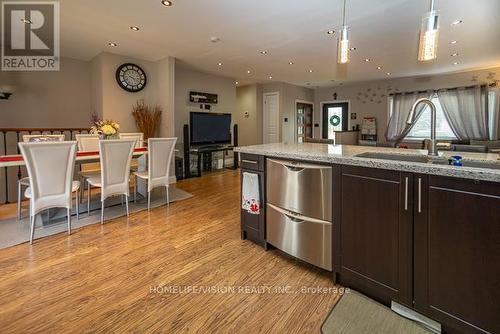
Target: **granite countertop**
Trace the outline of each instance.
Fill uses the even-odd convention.
[[[340,164],[384,169],[427,174],[500,182],[500,166],[499,153],[478,153],[447,151],[439,152],[439,157],[427,157],[427,150],[403,149],[395,148],[324,144],[314,143],[276,143],[271,144],[237,147],[233,150],[237,152],[261,155],[279,158],[301,160],[313,162]],[[371,157],[360,157],[356,155],[368,152],[401,155],[401,159],[416,157],[424,162],[397,160],[378,159]],[[464,166],[468,163],[485,163],[492,166],[487,168],[480,167],[450,166],[446,164],[448,158],[455,155],[459,155],[463,157]]]

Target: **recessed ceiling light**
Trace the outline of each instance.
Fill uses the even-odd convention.
[[[350,51],[355,51],[356,49],[356,47],[352,47],[351,46]]]
[[[311,69],[310,68],[309,73],[313,73],[313,70]]]
[[[22,18],[21,21],[22,22],[26,24],[30,24],[33,22],[24,18]]]
[[[247,74],[250,74],[251,72],[251,70],[247,70]]]
[[[389,76],[391,75],[391,72],[389,72],[385,73]]]
[[[367,58],[363,61],[368,62],[372,61],[371,60],[370,58]]]
[[[220,38],[216,36],[213,36],[209,38],[210,42],[215,43],[217,43],[221,41],[221,40]]]
[[[290,65],[294,65],[294,62],[290,61],[289,64]]]
[[[381,70],[383,68],[380,66],[375,67],[378,69],[376,70]]]
[[[269,76],[270,81],[272,79],[274,78],[271,76]]]
[[[268,52],[264,50],[259,52],[262,53],[260,54],[266,55],[267,53]]]
[[[452,53],[451,56],[454,57],[458,56],[458,53]]]
[[[452,22],[452,25],[457,25],[462,23],[464,21],[460,20],[456,20]]]
[[[452,41],[449,43],[453,45],[457,44],[457,41],[456,40]]]
[[[237,81],[234,83],[237,85],[240,83]]]
[[[460,63],[458,62],[454,62],[453,65],[458,65]]]
[[[108,45],[109,46],[113,47],[117,47],[117,44],[113,42],[109,42]]]
[[[220,62],[219,61],[218,66],[222,66],[223,64],[224,63]]]
[[[139,27],[135,26],[131,26],[130,29],[134,31],[138,31],[141,29]]]
[[[161,0],[161,4],[167,7],[172,6],[173,2],[172,4],[172,1],[166,0]]]
[[[328,33],[327,34],[331,35],[335,34],[335,31],[334,30],[330,30],[326,32]]]

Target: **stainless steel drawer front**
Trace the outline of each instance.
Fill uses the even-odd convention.
[[[332,221],[332,167],[326,166],[289,161],[285,161],[272,159],[267,159],[267,202],[279,207],[298,213],[302,215],[328,221]]]
[[[267,242],[276,247],[291,255],[317,266],[330,271],[332,270],[332,223],[330,222],[302,216],[287,211],[268,203],[267,206]]]

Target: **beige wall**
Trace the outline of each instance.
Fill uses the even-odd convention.
[[[295,142],[295,129],[296,119],[295,115],[296,111],[296,101],[299,100],[314,102],[314,90],[286,83],[277,82],[275,83],[263,84],[263,93],[279,92],[279,98],[280,120],[281,125],[280,130],[280,138],[282,142]]]
[[[425,77],[418,77],[391,79],[366,82],[341,86],[330,88],[316,89],[314,98],[315,102],[315,123],[321,123],[321,116],[320,103],[323,101],[333,101],[333,93],[337,92],[337,101],[346,100],[350,101],[350,113],[357,113],[357,120],[350,120],[351,125],[361,124],[363,117],[376,117],[377,121],[378,141],[385,142],[385,132],[387,127],[388,117],[388,113],[387,94],[398,91],[410,91],[462,86],[483,83],[492,83],[492,78],[488,79],[489,73],[496,73],[496,78],[500,77],[500,67],[490,69]],[[321,136],[320,128],[315,128],[314,135],[318,138]],[[474,76],[477,76],[477,81],[472,81]]]
[[[163,107],[163,111],[159,134],[162,137],[175,137],[175,100],[174,102],[175,94],[175,58],[171,57],[168,57],[157,62],[157,73],[158,78],[156,103]]]
[[[95,85],[93,89],[93,94],[97,94],[96,98],[92,98],[93,103],[92,108],[96,110],[102,110],[102,117],[105,119],[112,119],[116,121],[120,124],[122,132],[132,132],[137,131],[134,120],[131,114],[133,105],[139,100],[143,99],[146,103],[153,104],[157,104],[158,81],[157,64],[154,62],[145,61],[131,58],[109,53],[101,53],[92,60],[92,64],[97,62],[97,66],[92,66],[92,70],[98,73],[92,73],[92,77],[97,77],[97,84],[100,84],[101,91],[96,91]],[[121,64],[130,62],[136,64],[142,68],[145,72],[147,77],[147,83],[145,88],[139,92],[135,93],[128,92],[122,89],[118,84],[115,77],[116,70]]]
[[[205,111],[200,108],[200,103],[193,103],[189,102],[189,92],[194,91],[217,94],[219,103],[211,105],[211,112],[228,113],[233,114],[232,118],[233,124],[238,118],[236,115],[236,88],[234,79],[205,73],[190,69],[184,67],[176,62],[175,69],[175,134],[178,138],[179,147],[183,146],[183,124],[189,124],[189,111]]]
[[[0,127],[90,127],[90,116],[95,111],[100,117],[114,119],[120,123],[122,131],[137,131],[134,120],[131,114],[132,106],[140,99],[144,99],[147,104],[159,104],[163,107],[161,134],[165,136],[173,136],[174,110],[173,102],[174,96],[174,58],[168,57],[157,62],[150,62],[108,53],[101,53],[88,62],[65,58],[61,62],[61,70],[52,72],[0,72],[0,86],[8,85],[14,87],[14,94],[7,100],[0,100]],[[136,63],[144,69],[149,80],[144,90],[137,93],[131,93],[119,88],[115,78],[115,72],[119,65],[126,62]]]
[[[237,104],[234,122],[239,125],[239,146],[262,144],[262,85],[256,84],[252,84],[239,87],[236,90],[236,104]],[[247,111],[248,115],[244,116]]]
[[[0,86],[8,85],[15,89],[11,97],[7,100],[0,100],[0,127],[16,128],[39,127],[85,127],[89,125],[92,110],[90,103],[90,89],[91,85],[90,64],[86,62],[62,57],[60,71],[48,72],[6,72],[0,71]]]

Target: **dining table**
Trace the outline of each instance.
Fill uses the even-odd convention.
[[[9,167],[24,166],[25,162],[21,154],[14,155],[0,155],[0,167]],[[77,151],[75,160],[77,164],[90,163],[99,161],[99,151]],[[147,148],[145,147],[134,148],[133,157],[136,158],[147,154]]]
[[[21,154],[17,154],[13,155],[0,155],[0,168],[17,167],[19,170],[17,174],[19,179],[21,176],[21,167],[25,166],[25,162]],[[76,154],[75,161],[77,165],[96,162],[99,162],[100,158],[99,151],[78,151]],[[136,147],[133,152],[133,158],[136,158],[138,162],[137,166],[139,171],[147,170],[147,155],[148,151],[147,147]],[[137,192],[141,195],[145,197],[147,196],[147,190],[145,181],[138,179]],[[5,181],[5,197],[8,198],[9,192],[8,177],[7,172],[4,173]]]

